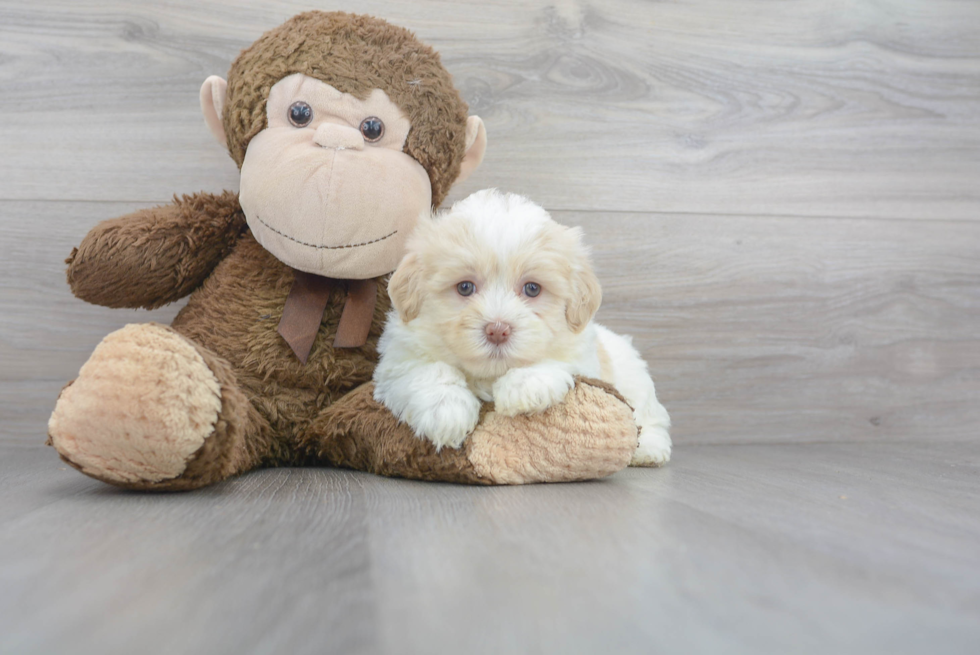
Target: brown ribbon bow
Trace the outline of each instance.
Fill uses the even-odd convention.
[[[333,346],[337,348],[353,348],[365,345],[372,322],[377,296],[377,283],[374,279],[364,280],[340,280],[294,270],[295,279],[285,303],[277,331],[284,339],[302,363],[306,363],[319,330],[323,315],[333,288],[346,287],[347,294]]]

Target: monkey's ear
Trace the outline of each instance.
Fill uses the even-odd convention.
[[[205,80],[200,91],[200,102],[205,121],[212,134],[222,147],[227,148],[227,141],[223,126],[222,113],[226,98],[227,82],[219,76],[213,75]]]
[[[393,305],[403,322],[409,322],[418,316],[424,299],[424,292],[422,288],[422,276],[421,263],[416,253],[408,253],[403,258],[389,280],[388,287],[388,292]]]
[[[466,132],[466,151],[456,183],[461,183],[480,166],[485,155],[487,144],[487,136],[483,121],[477,116],[470,116],[467,121]]]

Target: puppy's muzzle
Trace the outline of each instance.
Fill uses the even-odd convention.
[[[500,345],[506,342],[510,336],[512,328],[508,323],[499,322],[489,323],[485,326],[485,333],[488,342],[495,345]]]

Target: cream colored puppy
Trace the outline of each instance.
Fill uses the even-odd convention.
[[[658,400],[646,365],[629,340],[591,321],[601,301],[601,289],[591,267],[580,229],[559,226],[544,209],[523,197],[490,189],[477,192],[433,218],[423,218],[407,244],[407,252],[388,283],[395,311],[390,313],[378,347],[382,356],[374,374],[375,398],[420,435],[439,447],[459,447],[478,422],[480,401],[494,401],[496,412],[509,416],[541,412],[562,401],[574,384],[573,375],[600,378],[613,384],[632,406],[640,430],[639,445],[630,465],[657,466],[668,462],[671,449],[668,414]]]

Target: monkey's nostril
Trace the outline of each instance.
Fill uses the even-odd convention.
[[[504,343],[508,340],[511,333],[511,325],[499,321],[485,325],[485,332],[487,340],[491,343],[496,345],[500,345]]]

